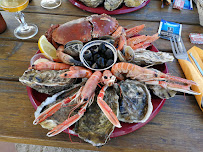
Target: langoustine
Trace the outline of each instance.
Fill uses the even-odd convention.
[[[190,86],[193,85],[198,85],[193,81],[189,80],[178,77],[173,76],[166,74],[163,73],[157,70],[152,70],[145,68],[143,68],[134,64],[122,62],[118,63],[117,63],[112,67],[111,72],[115,75],[118,80],[124,80],[125,76],[127,78],[135,79],[139,81],[144,82],[149,85],[158,85],[162,87],[162,88],[166,88],[171,90],[183,92],[190,94],[198,95],[199,93],[190,90]]]

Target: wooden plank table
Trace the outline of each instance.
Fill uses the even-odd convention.
[[[7,23],[8,29],[2,34],[0,34],[0,46],[1,50],[0,59],[0,94],[1,98],[0,103],[0,140],[11,142],[62,147],[101,151],[155,151],[192,151],[196,152],[202,150],[203,128],[203,118],[194,96],[189,95],[179,94],[174,97],[166,101],[163,107],[156,117],[143,127],[136,131],[129,134],[111,139],[107,144],[100,148],[93,147],[89,144],[82,141],[77,137],[71,136],[73,143],[71,143],[67,134],[63,133],[51,138],[46,137],[47,130],[41,128],[40,125],[34,126],[32,123],[34,119],[34,109],[29,100],[26,89],[18,80],[18,79],[28,67],[30,59],[38,49],[37,42],[40,36],[44,34],[51,24],[60,24],[85,16],[92,15],[72,5],[68,0],[63,0],[61,7],[51,10],[43,9],[40,5],[40,0],[33,0],[30,4],[24,11],[27,23],[34,23],[38,26],[39,30],[38,34],[33,38],[26,40],[19,40],[13,35],[13,31],[18,24],[14,17],[14,14],[2,11],[1,12]],[[193,11],[185,10],[181,11],[166,7],[162,9],[160,0],[152,0],[147,6],[138,11],[121,15],[114,15],[122,26],[128,27],[145,23],[147,28],[141,33],[151,35],[157,32],[160,20],[163,19],[178,22],[183,24],[182,37],[187,50],[191,48],[195,44],[191,44],[188,35],[191,33],[203,33],[203,28],[199,25],[199,21],[196,6]],[[185,77],[176,59],[171,63],[167,63],[170,73],[176,76]],[[154,44],[160,51],[171,52],[171,47],[168,40],[158,39]],[[197,46],[203,49],[202,44]]]

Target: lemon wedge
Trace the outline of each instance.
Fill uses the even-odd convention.
[[[49,59],[54,60],[54,61],[58,59],[58,57],[56,55],[56,50],[54,46],[49,42],[45,36],[46,35],[42,35],[39,39],[38,42],[38,46],[41,52],[42,53],[46,56],[45,57]]]

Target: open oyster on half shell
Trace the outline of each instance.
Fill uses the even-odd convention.
[[[127,78],[127,80],[119,82],[121,95],[120,104],[119,106],[120,112],[118,119],[121,121],[131,123],[136,123],[140,122],[142,123],[146,121],[150,116],[152,112],[153,108],[151,100],[151,96],[150,93],[145,84],[139,82],[134,80],[128,80]]]
[[[62,78],[59,76],[63,73],[68,71],[68,69],[64,70],[39,70],[29,69],[24,72],[24,73],[19,79],[19,80],[21,83],[34,89],[41,93],[45,93],[51,95],[55,94],[56,93],[69,88],[76,80],[77,79],[69,78]]]

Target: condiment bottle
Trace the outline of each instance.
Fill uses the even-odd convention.
[[[5,21],[2,15],[1,14],[0,12],[0,33],[2,33],[6,30],[7,26]]]

